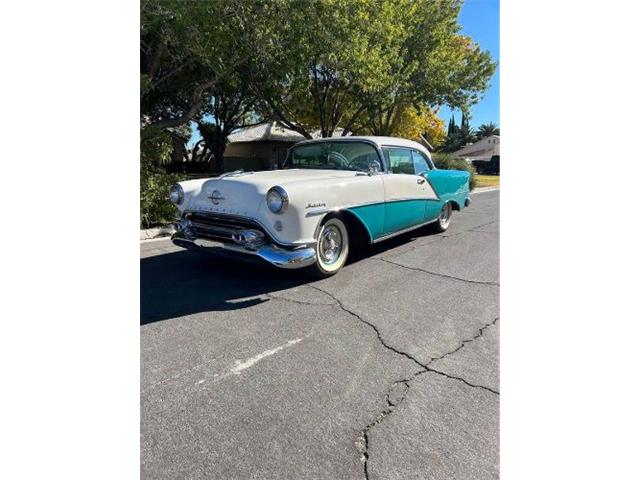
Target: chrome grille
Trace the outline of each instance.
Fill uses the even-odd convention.
[[[257,230],[266,235],[261,226],[256,222],[246,218],[224,215],[194,212],[189,212],[185,214],[184,218],[189,220],[191,229],[195,233],[196,237],[208,238],[227,241],[233,241],[233,235],[247,229]]]

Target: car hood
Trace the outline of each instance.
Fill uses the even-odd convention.
[[[254,172],[247,172],[231,173],[202,181],[184,182],[183,186],[188,197],[185,208],[189,210],[201,210],[247,216],[254,216],[269,189],[274,186],[279,185],[286,189],[288,185],[298,184],[306,182],[311,183],[351,178],[363,174],[352,171],[335,170],[291,169]]]

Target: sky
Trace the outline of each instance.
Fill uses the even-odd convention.
[[[469,36],[480,45],[483,50],[489,50],[494,60],[499,61],[499,0],[466,0],[462,8],[459,18],[459,22],[462,28],[461,33]],[[481,101],[471,107],[471,116],[470,125],[475,128],[484,123],[492,122],[499,126],[499,67],[491,79],[489,87]],[[442,107],[437,114],[448,124],[452,111],[447,107]],[[460,125],[461,113],[459,110],[454,112],[456,123]]]

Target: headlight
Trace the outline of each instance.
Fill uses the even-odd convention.
[[[267,193],[266,198],[267,205],[270,211],[274,213],[283,213],[286,209],[288,205],[288,197],[284,189],[279,186],[275,186],[270,189]]]
[[[178,184],[174,184],[170,189],[169,198],[171,202],[177,205],[179,205],[183,202],[184,198],[184,192],[182,187]]]

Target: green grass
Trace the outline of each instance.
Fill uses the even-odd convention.
[[[482,187],[486,187],[499,186],[500,184],[500,175],[476,175],[476,188]]]

